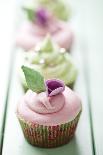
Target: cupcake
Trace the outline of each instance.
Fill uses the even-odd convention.
[[[24,51],[24,60],[23,64],[32,68],[40,72],[45,78],[45,79],[56,78],[60,79],[68,86],[72,88],[73,88],[77,75],[77,70],[70,55],[64,48],[60,48],[51,40],[50,36],[47,36],[41,43],[36,46],[36,48],[35,48],[29,52],[25,53]],[[20,76],[22,84],[25,90],[27,90],[27,86],[25,80],[25,78],[22,72],[20,72]]]
[[[26,15],[27,15],[27,19],[22,25],[17,35],[16,42],[17,46],[19,46],[28,51],[28,50],[32,48],[39,42],[43,40],[43,39],[49,32],[52,37],[52,38],[60,47],[65,48],[69,50],[71,47],[73,39],[73,35],[69,22],[67,22],[68,17],[69,19],[69,15],[68,10],[62,1],[58,0],[53,1],[51,0],[38,0],[37,3],[33,1],[33,4],[31,5],[24,6],[23,9],[24,10]]]
[[[17,105],[16,114],[19,121],[24,134],[24,136],[29,143],[35,146],[49,148],[56,147],[68,143],[70,140],[74,135],[80,115],[82,110],[81,101],[77,94],[74,92],[64,84],[64,82],[58,79],[53,79],[45,80],[43,76],[38,72],[30,68],[23,66],[22,67],[23,71],[25,75],[26,81],[29,88],[29,89],[26,93],[19,101]]]

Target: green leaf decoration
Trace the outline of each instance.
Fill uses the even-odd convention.
[[[21,67],[24,73],[28,88],[37,93],[38,93],[42,92],[46,90],[45,86],[44,77],[38,72],[28,67],[24,66]]]
[[[27,18],[31,21],[34,21],[35,19],[35,13],[34,9],[28,8],[23,7],[23,9],[26,13],[27,14]]]

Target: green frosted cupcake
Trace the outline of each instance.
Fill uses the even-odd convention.
[[[56,44],[53,43],[50,37],[51,36],[47,36],[42,43],[38,45],[35,49],[29,52],[25,53],[24,52],[25,58],[25,59],[23,63],[24,64],[40,72],[45,78],[46,79],[54,78],[58,78],[64,81],[65,84],[70,87],[73,88],[73,86],[77,77],[77,70],[70,55],[63,48],[59,48]],[[27,87],[23,73],[21,73],[21,81],[25,90],[27,90]]]

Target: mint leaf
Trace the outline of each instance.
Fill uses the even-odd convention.
[[[28,88],[37,93],[38,93],[42,92],[46,90],[44,81],[44,77],[38,72],[32,69],[25,66],[23,66],[21,67],[24,73]]]
[[[31,21],[33,21],[35,18],[35,11],[33,9],[27,8],[23,8],[23,9],[27,14],[27,18]]]

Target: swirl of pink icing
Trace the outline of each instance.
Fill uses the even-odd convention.
[[[47,96],[45,92],[43,92],[39,94],[37,94],[33,92],[30,90],[26,93],[25,100],[25,101],[28,107],[33,111],[38,112],[36,113],[47,114],[54,113],[59,111],[64,106],[65,100],[63,94],[55,95],[57,96],[47,97]]]
[[[50,126],[48,125],[57,125],[62,123],[62,124],[70,121],[74,119],[78,114],[81,110],[82,108],[81,101],[77,94],[67,87],[65,87],[65,91],[61,94],[56,95],[49,98],[47,98],[52,100],[50,101],[51,107],[48,106],[46,107],[43,103],[35,101],[36,98],[37,100],[37,94],[29,90],[28,91],[25,95],[21,98],[20,99],[17,106],[16,112],[17,116],[18,116],[29,122],[31,122],[37,124]],[[45,95],[44,94],[40,95],[45,97]],[[41,113],[39,113],[40,111],[40,109],[42,109]],[[50,113],[45,113],[49,111]],[[47,109],[47,107],[48,107],[50,108]],[[39,108],[39,112],[38,110]],[[44,98],[43,99],[44,101]],[[55,109],[52,109],[53,108]]]

